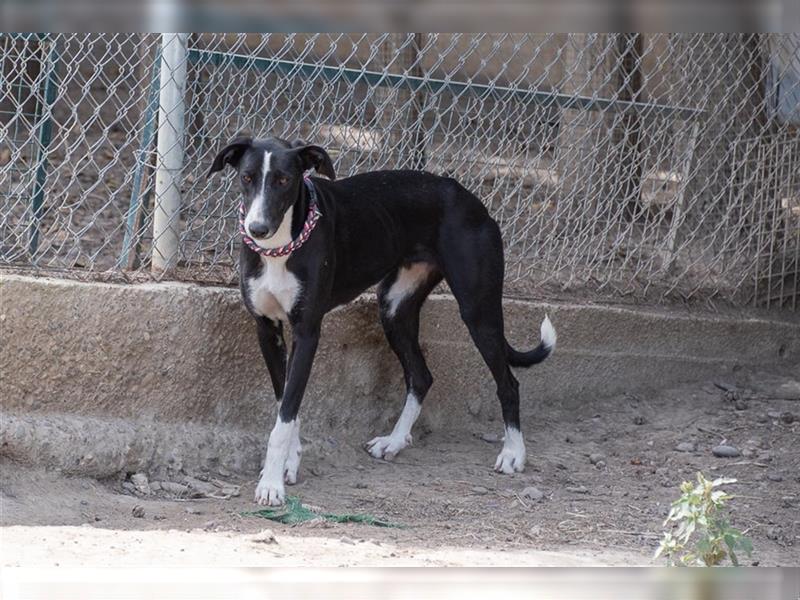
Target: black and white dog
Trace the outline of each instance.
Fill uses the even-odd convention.
[[[218,153],[208,175],[229,165],[237,171],[242,193],[240,228],[244,242],[240,254],[241,292],[247,309],[256,319],[260,347],[280,406],[276,423],[271,433],[255,500],[260,504],[277,505],[285,501],[284,483],[295,484],[301,456],[298,414],[319,340],[322,319],[328,311],[353,299],[377,283],[381,321],[390,345],[403,366],[407,394],[404,408],[392,432],[366,443],[371,456],[390,460],[412,442],[410,432],[433,380],[420,348],[418,338],[420,309],[429,293],[444,277],[458,303],[460,314],[496,382],[505,425],[505,443],[494,465],[497,471],[510,474],[524,469],[526,452],[520,428],[518,383],[509,367],[527,367],[545,360],[555,348],[556,334],[547,316],[541,324],[541,343],[532,351],[518,352],[505,340],[502,302],[504,259],[500,229],[479,199],[453,179],[418,171],[381,171],[365,173],[337,181],[329,154],[318,146],[272,138],[263,140],[241,137],[233,140]],[[287,323],[292,327],[293,343],[288,362],[282,327]],[[303,177],[311,168],[328,179]]]

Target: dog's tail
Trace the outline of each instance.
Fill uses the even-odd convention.
[[[540,327],[541,340],[538,346],[532,350],[525,352],[516,351],[506,340],[506,352],[509,365],[513,367],[528,367],[541,362],[548,358],[554,350],[556,345],[557,337],[556,331],[548,317],[546,315]]]

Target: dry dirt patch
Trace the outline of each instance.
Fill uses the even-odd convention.
[[[800,444],[800,403],[788,393],[799,383],[792,378],[740,373],[730,380],[701,382],[647,396],[625,395],[578,407],[542,406],[539,421],[527,423],[528,469],[514,478],[496,474],[490,468],[500,447],[497,424],[474,431],[418,432],[415,444],[391,463],[374,460],[358,448],[348,446],[348,465],[339,465],[328,457],[310,456],[301,467],[302,480],[289,493],[330,512],[368,513],[407,526],[399,530],[352,524],[310,523],[291,527],[241,515],[253,509],[254,478],[228,477],[243,493],[228,499],[178,499],[134,493],[126,476],[103,482],[65,477],[53,472],[27,469],[6,460],[2,466],[2,565],[107,565],[146,564],[157,556],[164,564],[353,565],[520,565],[649,564],[669,502],[677,496],[677,485],[697,472],[738,478],[729,490],[738,495],[731,505],[731,520],[753,539],[759,565],[796,565],[800,559]],[[711,450],[722,443],[736,448],[740,456],[720,459]],[[341,435],[340,444],[358,443]],[[269,528],[276,540],[261,531]]]

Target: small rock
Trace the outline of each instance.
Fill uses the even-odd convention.
[[[775,472],[771,472],[767,474],[767,478],[771,481],[776,482],[782,482],[783,480],[783,476],[779,473]]]
[[[185,496],[189,495],[191,491],[189,487],[185,485],[173,482],[168,481],[159,482],[161,489],[171,494],[178,496]]]
[[[755,420],[759,423],[766,423],[770,420],[769,419],[768,415],[764,414],[759,414]]]
[[[647,421],[645,417],[641,415],[635,415],[633,419],[633,423],[639,426],[644,425],[648,422]]]
[[[471,488],[471,491],[476,494],[480,495],[484,495],[488,493],[488,489],[482,486],[476,486]]]
[[[797,420],[797,418],[793,413],[786,411],[788,412],[785,412],[781,413],[780,418],[781,421],[786,424],[790,424]]]
[[[145,516],[145,511],[144,507],[140,505],[136,505],[132,510],[132,513],[133,517],[138,518],[144,518]]]
[[[781,413],[777,411],[767,411],[767,416],[772,419],[780,419],[781,417]]]
[[[90,503],[86,500],[81,500],[80,503],[82,506],[86,506]]]
[[[532,500],[538,502],[544,497],[544,493],[534,486],[530,486],[523,489],[521,495],[524,498]]]
[[[677,445],[675,449],[680,452],[693,452],[697,449],[693,442],[682,442]]]
[[[154,515],[153,519],[157,521],[165,520],[166,518],[166,516],[162,515]]]
[[[356,482],[353,487],[357,489],[367,489],[368,487],[369,486],[365,483],[361,482]]]
[[[124,481],[123,483],[122,481],[121,487],[127,492],[131,494],[135,494],[137,492],[136,488],[132,483],[128,481]]]
[[[760,462],[771,462],[773,459],[772,453],[767,451],[764,451],[759,453],[757,457]]]
[[[565,488],[569,492],[579,494],[587,494],[590,492],[589,491],[586,487],[582,486],[569,486]]]
[[[732,446],[726,445],[719,445],[712,448],[712,452],[714,456],[726,458],[735,458],[740,456],[741,452],[736,448]]]
[[[202,481],[196,478],[186,476],[183,481],[183,484],[203,495],[215,494],[217,490],[213,484]]]
[[[342,543],[350,545],[356,545],[355,541],[347,537],[343,537],[338,540]]]
[[[600,460],[594,465],[599,469],[605,469],[607,465],[607,464],[604,460]]]
[[[151,495],[151,488],[150,488],[147,476],[143,473],[139,472],[131,476],[131,482],[135,488],[138,492],[144,495]]]
[[[742,399],[739,399],[735,400],[734,406],[736,410],[741,411],[747,410],[748,406],[748,405],[746,401]]]
[[[576,433],[570,433],[572,434],[567,434],[565,437],[565,441],[568,443],[581,443],[583,440],[582,436]]]
[[[269,529],[264,529],[258,533],[251,536],[249,541],[256,543],[273,544],[277,543],[274,533]]]
[[[777,398],[788,400],[792,400],[800,398],[800,381],[789,381],[780,385],[774,390],[773,395]]]
[[[162,489],[160,481],[155,481],[149,484],[151,491],[156,492],[154,491],[159,491]]]
[[[738,390],[736,385],[726,381],[713,381],[714,385],[721,390],[727,392],[732,392]]]
[[[766,533],[767,538],[774,541],[778,539],[779,535],[779,531],[778,529],[774,527],[769,527]]]
[[[592,453],[589,457],[591,464],[596,465],[600,462],[605,460],[606,456],[600,453]]]
[[[216,522],[213,520],[206,522],[203,527],[204,531],[209,531],[213,529],[216,525]]]
[[[499,443],[501,437],[496,434],[492,433],[485,433],[481,435],[481,439],[485,442],[494,444],[495,443]]]
[[[751,458],[755,455],[754,451],[748,448],[745,448],[742,452],[742,456],[745,458]]]
[[[203,514],[202,511],[196,508],[192,507],[186,507],[185,512],[189,514],[198,515]]]

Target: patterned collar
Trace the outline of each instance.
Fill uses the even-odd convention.
[[[239,212],[239,232],[242,237],[243,242],[252,250],[266,257],[283,257],[300,248],[309,238],[319,219],[322,215],[318,208],[317,195],[314,185],[308,177],[304,177],[304,182],[309,192],[310,198],[308,213],[301,232],[298,237],[287,244],[276,248],[269,249],[265,249],[259,246],[251,237],[247,235],[244,224],[245,222],[245,209],[244,202],[240,203]]]

